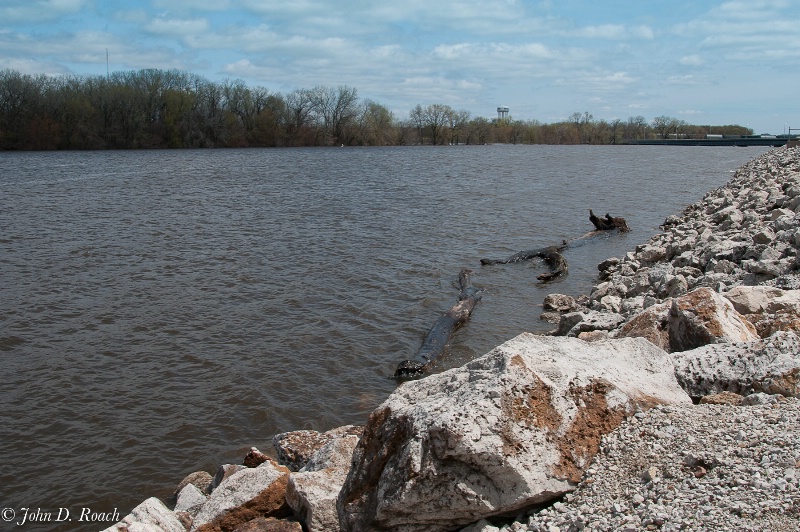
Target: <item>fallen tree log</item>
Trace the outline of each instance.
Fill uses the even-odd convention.
[[[400,362],[394,374],[395,378],[407,378],[419,375],[425,371],[435,359],[443,353],[448,345],[452,334],[468,320],[474,308],[481,298],[481,290],[472,286],[470,275],[471,271],[465,268],[460,271],[459,277],[460,295],[457,303],[434,323],[414,358]]]
[[[537,278],[538,279],[545,282],[555,279],[561,276],[567,275],[568,271],[568,265],[566,259],[557,251],[551,251],[544,254],[542,257],[550,267],[551,271],[547,273],[540,274]]]
[[[552,271],[540,275],[536,278],[543,281],[550,281],[568,273],[568,265],[566,259],[558,252],[566,249],[568,243],[564,242],[561,246],[551,246],[535,250],[523,251],[517,253],[506,259],[497,260],[491,259],[481,259],[481,265],[506,264],[520,262],[536,258],[542,258],[550,267]]]
[[[605,231],[609,230],[618,229],[622,232],[628,232],[630,230],[625,219],[621,217],[613,217],[607,213],[604,218],[600,218],[593,213],[592,209],[589,209],[589,218],[590,220],[597,230]]]

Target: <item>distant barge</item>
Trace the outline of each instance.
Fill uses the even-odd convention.
[[[778,147],[783,146],[790,142],[793,145],[797,145],[799,136],[777,135],[779,136],[765,135],[737,136],[733,135],[709,135],[704,138],[699,139],[695,138],[676,138],[673,134],[672,138],[662,139],[630,140],[625,141],[626,144],[640,145],[662,145],[685,146],[767,146]]]

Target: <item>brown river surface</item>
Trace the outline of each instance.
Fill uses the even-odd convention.
[[[21,516],[25,508],[53,512],[66,507],[76,518],[83,508],[125,514],[149,496],[167,497],[186,474],[203,468],[213,473],[220,463],[240,463],[250,445],[270,451],[272,434],[297,429],[325,430],[344,424],[360,424],[397,386],[391,376],[397,363],[413,356],[434,320],[456,302],[458,270],[471,267],[475,286],[486,290],[468,325],[455,334],[449,352],[437,361],[434,372],[460,365],[523,331],[544,332],[552,327],[538,319],[546,293],[585,294],[596,281],[598,262],[643,244],[666,218],[729,180],[734,169],[764,152],[764,148],[623,146],[494,146],[368,148],[0,153],[0,507]],[[567,278],[544,286],[535,279],[547,267],[539,261],[481,267],[480,258],[498,258],[578,237],[589,231],[588,209],[625,217],[633,232],[601,234],[564,253],[570,267]],[[58,523],[26,523],[25,530],[55,530]],[[15,528],[13,519],[0,528]]]

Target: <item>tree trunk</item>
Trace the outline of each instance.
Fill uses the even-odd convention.
[[[589,218],[597,230],[608,230],[619,229],[621,233],[630,231],[625,219],[620,217],[611,217],[611,215],[607,213],[604,218],[597,217],[593,212],[592,209],[589,209]]]
[[[550,266],[551,271],[547,273],[539,275],[537,278],[542,281],[550,281],[568,273],[568,265],[566,259],[558,252],[567,248],[566,242],[561,246],[551,246],[535,250],[523,251],[517,253],[506,259],[499,260],[487,259],[481,259],[481,265],[506,264],[520,262],[536,258],[542,258]]]
[[[481,298],[481,291],[472,286],[470,278],[470,270],[462,269],[459,276],[460,291],[459,300],[454,306],[438,319],[428,333],[422,345],[417,352],[414,358],[401,362],[396,369],[395,378],[410,378],[421,374],[429,367],[432,362],[446,350],[452,334],[456,330],[468,320],[474,308]]]

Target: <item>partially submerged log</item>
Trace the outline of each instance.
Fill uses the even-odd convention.
[[[597,230],[605,231],[609,230],[618,229],[622,232],[628,232],[630,230],[625,219],[621,217],[613,217],[607,213],[604,218],[600,218],[593,213],[592,209],[589,209],[589,218],[590,220]]]
[[[521,251],[513,255],[506,259],[501,259],[497,260],[493,259],[481,259],[480,261],[482,265],[507,264],[526,261],[535,258],[544,258],[547,254],[555,252],[565,249],[566,245],[565,241],[561,247],[555,246],[550,246],[534,250]]]
[[[471,271],[465,268],[459,274],[460,295],[457,303],[434,323],[414,358],[402,362],[398,365],[394,377],[399,378],[407,378],[419,375],[425,371],[435,359],[443,353],[448,345],[452,334],[463,324],[468,320],[474,308],[482,297],[480,290],[472,286],[470,275]]]
[[[568,265],[566,259],[557,251],[551,251],[544,254],[542,257],[550,267],[551,271],[547,273],[540,274],[537,278],[538,279],[545,282],[555,279],[568,273]]]
[[[560,246],[551,246],[535,250],[523,251],[517,253],[506,259],[495,260],[493,259],[481,259],[481,265],[506,264],[520,262],[536,258],[542,258],[550,267],[552,271],[540,275],[536,278],[543,281],[550,281],[568,273],[568,265],[566,260],[559,252],[567,247],[566,241]]]

